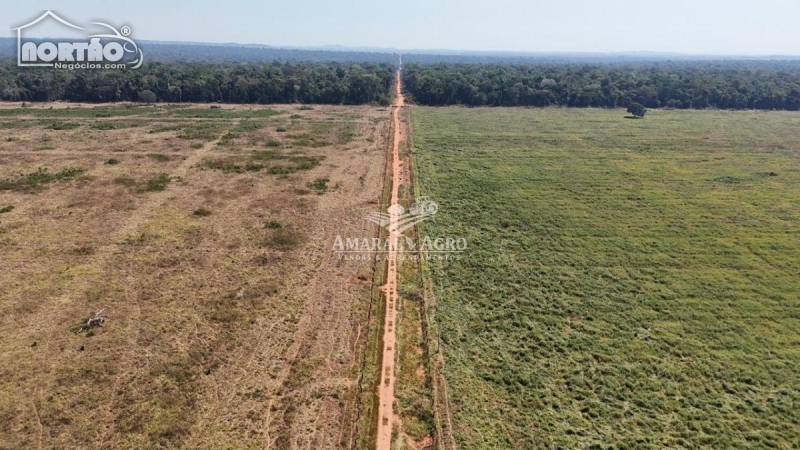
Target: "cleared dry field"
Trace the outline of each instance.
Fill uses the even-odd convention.
[[[210,106],[48,105],[23,108],[16,104],[0,106],[0,212],[0,304],[0,448],[331,448],[349,444],[353,436],[355,388],[367,312],[373,267],[371,262],[335,260],[330,250],[335,235],[374,235],[375,227],[360,219],[380,201],[388,130],[388,112],[372,107],[279,107]],[[104,327],[76,333],[82,321],[104,308],[108,318]]]

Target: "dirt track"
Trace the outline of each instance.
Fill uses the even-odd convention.
[[[395,372],[394,368],[395,358],[394,351],[397,347],[395,325],[395,314],[398,297],[397,288],[397,247],[399,235],[398,229],[399,215],[395,208],[389,207],[390,216],[389,235],[390,243],[388,255],[387,282],[382,288],[385,294],[386,300],[384,331],[383,339],[382,374],[383,379],[379,389],[378,434],[376,450],[390,450],[393,425],[397,422],[393,409],[395,397]],[[401,181],[402,164],[399,151],[399,145],[401,134],[399,114],[400,108],[404,107],[405,103],[402,91],[400,72],[397,72],[397,95],[392,110],[392,120],[394,133],[392,147],[392,176],[391,205],[399,204],[399,189]]]

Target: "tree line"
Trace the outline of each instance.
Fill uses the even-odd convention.
[[[415,103],[426,105],[511,106],[536,106],[601,107],[606,108],[629,107],[631,103],[638,103],[648,108],[695,108],[782,110],[800,111],[800,61],[734,61],[700,62],[693,61],[625,64],[520,64],[516,65],[494,64],[404,64],[403,78],[405,89]]]
[[[800,111],[800,61],[682,61],[677,62],[605,63],[536,63],[516,64],[404,63],[403,76],[406,91],[414,102],[424,105],[508,106],[628,107],[635,102],[646,108],[697,108],[783,110]],[[0,62],[0,101],[44,101],[101,102],[130,101],[159,102],[302,103],[343,104],[389,104],[393,91],[394,64],[383,62],[310,62],[291,61],[251,62],[150,62],[136,70],[65,70],[19,67],[13,59]]]
[[[261,103],[382,104],[390,104],[395,67],[387,63],[354,63],[276,62],[246,63],[149,63],[136,70],[77,70],[71,71],[45,68],[17,67],[15,60],[0,64],[0,101],[45,101],[100,102],[132,101]]]

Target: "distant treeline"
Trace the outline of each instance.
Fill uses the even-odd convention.
[[[649,107],[782,110],[800,111],[800,61],[737,61],[697,62],[693,61],[625,64],[532,64],[512,65],[490,64],[409,64],[404,66],[404,85],[414,102],[425,105],[513,106],[626,107],[633,101]]]
[[[603,63],[453,64],[404,63],[403,76],[406,90],[414,102],[424,105],[513,106],[626,107],[634,101],[647,107],[788,110],[800,110],[800,61],[682,61],[677,62]],[[116,101],[261,103],[388,104],[391,100],[395,65],[387,62],[308,62],[292,61],[252,62],[147,62],[137,70],[63,70],[48,68],[19,68],[14,60],[0,61],[0,101],[37,101],[112,102]]]
[[[256,45],[190,43],[149,41],[137,41],[144,54],[145,63],[160,62],[201,62],[210,63],[239,62],[348,62],[363,63],[368,62],[396,64],[398,60],[398,54],[387,52],[335,51],[304,49],[278,48]],[[0,59],[17,59],[17,39],[0,37]],[[39,43],[44,39],[25,39],[29,41]],[[51,42],[65,41],[65,39],[46,39]]]
[[[222,63],[149,63],[136,70],[61,70],[57,69],[17,67],[15,60],[0,64],[0,101],[45,101],[100,102],[131,101],[263,103],[382,104],[389,104],[392,91],[395,67],[387,63],[324,63],[302,62]]]
[[[283,48],[258,45],[193,43],[189,42],[171,42],[136,40],[137,44],[143,48],[145,62],[208,62],[212,63],[235,62],[271,62],[275,61],[288,62],[294,61],[311,62],[348,62],[363,63],[367,62],[397,64],[399,56],[399,50],[337,47],[315,49],[305,48]],[[429,64],[442,63],[519,64],[604,63],[619,64],[624,63],[662,61],[669,57],[674,60],[697,61],[703,58],[697,56],[660,54],[632,53],[605,54],[601,53],[537,53],[515,52],[461,52],[442,50],[433,50],[421,53],[413,51],[402,52],[403,62]],[[0,59],[17,59],[17,39],[13,37],[0,37]],[[25,39],[29,41],[40,43],[43,39]],[[47,39],[56,43],[60,39]]]

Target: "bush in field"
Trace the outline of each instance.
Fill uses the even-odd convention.
[[[276,250],[285,251],[292,250],[301,244],[302,240],[302,236],[299,232],[282,228],[279,228],[274,231],[266,240],[263,244]]]
[[[643,118],[647,112],[647,110],[644,106],[636,102],[630,104],[626,112],[631,113],[634,118]]]
[[[157,192],[164,191],[171,180],[171,178],[168,174],[164,173],[159,173],[154,176],[146,182],[146,184],[139,190],[145,192]]]
[[[64,169],[56,173],[51,173],[45,168],[40,168],[35,172],[29,173],[20,179],[14,180],[0,180],[0,191],[5,190],[18,191],[35,192],[43,189],[46,184],[63,181],[68,181],[73,179],[78,176],[83,174],[86,170],[77,168],[70,168]]]
[[[319,193],[325,192],[328,188],[328,184],[329,180],[328,178],[318,178],[311,182],[307,183],[307,187],[315,190]]]

